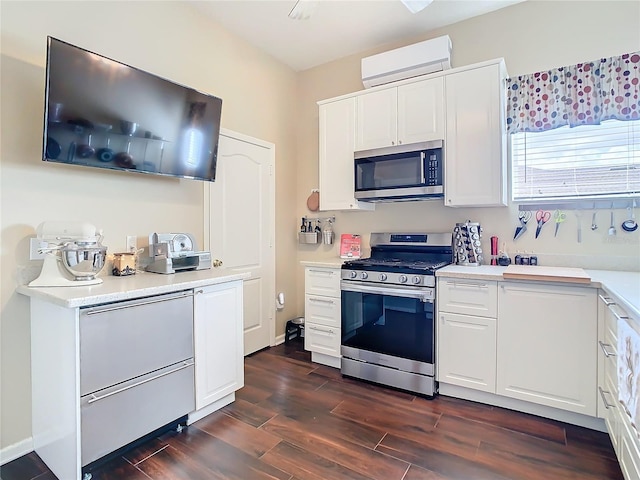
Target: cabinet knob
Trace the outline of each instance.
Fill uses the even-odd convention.
[[[198,290],[194,293],[198,294],[202,294],[205,292],[201,289],[199,290]]]

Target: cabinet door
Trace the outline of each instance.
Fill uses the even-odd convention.
[[[393,87],[382,90],[363,94],[357,97],[357,118],[356,151],[396,145],[397,137],[397,87]]]
[[[200,409],[236,391],[244,385],[242,281],[235,281],[196,289],[194,297],[195,379],[196,393],[196,409]]]
[[[504,118],[504,80],[500,63],[486,66],[459,72],[445,76],[446,104],[445,185],[445,205],[455,207],[506,206],[506,138]]]
[[[356,101],[354,97],[320,105],[319,110],[319,174],[320,210],[342,210],[353,209],[374,210],[374,204],[356,201],[354,195],[354,151],[355,129],[355,117]]]
[[[597,352],[595,347],[597,340],[597,298],[595,289],[587,287],[564,286],[522,282],[502,282],[498,290],[497,379],[497,393],[502,395],[592,416],[596,416],[596,402]]]
[[[439,381],[483,391],[495,393],[496,383],[496,319],[440,312],[438,328],[438,354],[437,365]]]
[[[425,80],[400,86],[397,91],[398,103],[398,144],[404,144],[434,140],[443,140],[445,136],[444,101],[444,80],[442,76],[434,79]]]

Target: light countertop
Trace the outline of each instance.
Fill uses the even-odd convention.
[[[620,305],[636,322],[640,323],[640,272],[613,271],[601,270],[584,270],[591,279],[591,284],[586,285],[596,288],[602,288],[617,299]],[[485,265],[481,266],[466,266],[450,265],[437,271],[436,276],[440,277],[477,279],[502,281],[504,272],[507,267]]]
[[[134,275],[118,277],[109,275],[102,277],[103,283],[91,286],[53,287],[29,287],[25,285],[20,286],[15,290],[20,294],[41,299],[68,308],[74,308],[139,298],[147,296],[156,295],[249,278],[250,273],[240,273],[218,268],[204,270],[184,272],[166,275],[144,272],[138,272]]]
[[[320,261],[303,261],[299,262],[306,267],[329,268],[340,268],[347,259],[335,258],[336,259],[331,259]]]

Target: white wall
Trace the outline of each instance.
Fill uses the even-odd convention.
[[[295,258],[286,253],[295,247],[286,229],[278,226],[294,221],[294,188],[296,169],[293,135],[297,78],[293,71],[229,33],[181,2],[79,2],[73,1],[15,2],[2,0],[1,5],[1,119],[2,131],[0,155],[1,208],[0,229],[1,387],[0,450],[30,437],[30,336],[28,299],[14,293],[18,274],[24,268],[39,268],[37,262],[28,262],[28,239],[43,220],[74,220],[91,222],[105,231],[104,243],[112,253],[124,249],[126,235],[137,235],[140,247],[152,232],[180,231],[193,233],[201,246],[203,241],[203,182],[106,171],[41,162],[46,44],[46,36],[50,35],[223,99],[222,127],[271,142],[276,145],[277,265],[277,288],[293,300],[296,294],[295,277],[286,273],[295,270]],[[294,301],[276,318],[280,333],[286,320],[296,315]]]
[[[312,188],[318,188],[318,112],[317,101],[361,90],[360,59],[365,56],[446,34],[450,36],[453,45],[452,64],[457,67],[500,57],[505,58],[508,72],[512,76],[614,55],[640,50],[640,1],[544,1],[530,0],[525,2],[409,39],[402,43],[355,55],[308,70],[300,74],[300,88],[298,140],[298,155],[301,160],[298,175],[298,216],[314,215],[306,209],[305,201]],[[591,212],[585,212],[582,218],[583,242],[577,244],[577,219],[571,211],[556,238],[549,234],[555,226],[547,224],[546,233],[536,240],[530,234],[514,243],[513,236],[517,222],[517,205],[500,208],[446,208],[441,201],[378,204],[375,212],[336,212],[335,233],[355,233],[363,235],[363,244],[368,248],[368,234],[373,231],[400,231],[405,230],[452,231],[454,224],[469,219],[480,222],[484,229],[482,250],[490,252],[489,240],[492,235],[498,236],[512,258],[519,251],[536,252],[542,264],[586,267],[590,268],[640,270],[640,234],[622,234],[615,237],[606,236],[610,212],[601,210],[598,215],[601,228],[594,232],[590,230]],[[337,246],[298,245],[299,260],[318,260],[338,257]],[[621,223],[627,212],[619,209],[616,213],[617,222]],[[298,297],[298,308],[303,311],[303,298]],[[298,267],[298,278],[302,281],[302,268]]]

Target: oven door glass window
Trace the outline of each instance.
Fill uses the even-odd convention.
[[[434,332],[434,314],[432,302],[424,302],[419,299],[373,293],[356,292],[342,290],[342,345],[433,364]]]
[[[395,154],[378,157],[374,159],[369,158],[355,159],[355,190],[360,191],[422,186],[424,183],[424,160],[419,151],[409,154]]]

